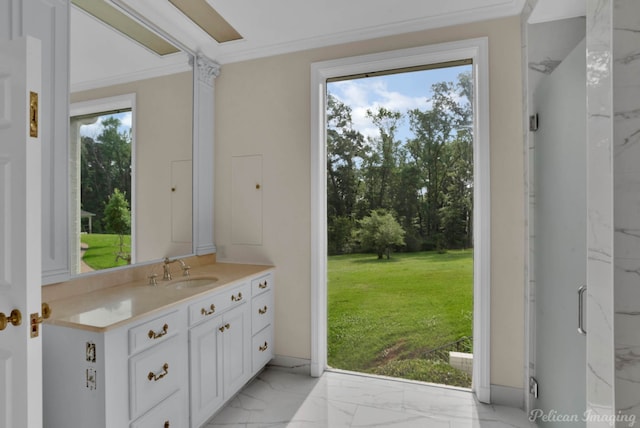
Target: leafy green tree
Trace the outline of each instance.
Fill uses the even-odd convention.
[[[348,251],[353,228],[355,224],[354,217],[360,193],[360,173],[357,164],[365,151],[364,136],[354,129],[351,108],[343,103],[332,95],[328,93],[327,124],[327,206],[328,248],[329,254],[341,254]]]
[[[119,251],[116,257],[116,261],[121,258],[130,261],[131,259],[130,254],[125,251],[125,247],[124,236],[131,233],[131,214],[129,209],[129,205],[125,197],[125,194],[121,192],[116,188],[113,193],[109,198],[104,211],[104,221],[108,232],[117,234],[119,237]]]
[[[126,196],[127,202],[131,204],[130,196],[131,192],[131,132],[119,132],[121,122],[117,117],[109,116],[102,120],[103,129],[99,135],[94,138],[83,136],[81,140],[81,201],[83,209],[96,214],[94,221],[94,230],[99,233],[103,231],[103,216],[104,202],[117,188],[122,190]]]
[[[456,82],[440,82],[432,85],[427,108],[410,110],[406,116],[384,107],[368,110],[367,117],[378,130],[378,135],[365,139],[354,127],[351,108],[329,93],[327,113],[327,217],[329,254],[338,254],[351,250],[354,243],[351,238],[361,235],[355,230],[362,227],[361,219],[370,217],[370,213],[381,209],[392,211],[403,231],[404,246],[407,251],[472,247],[473,175],[473,79],[470,72],[460,73]],[[413,135],[404,142],[396,138],[399,127],[404,119],[408,120]],[[368,249],[375,249],[372,244]]]
[[[410,127],[415,137],[407,142],[406,149],[419,171],[422,178],[420,195],[419,231],[431,246],[439,250],[451,246],[458,246],[461,238],[451,235],[453,215],[465,216],[471,213],[463,212],[463,207],[470,206],[469,202],[455,200],[456,197],[464,197],[472,193],[472,112],[469,98],[472,92],[470,75],[462,73],[457,82],[440,82],[432,85],[431,108],[423,110],[415,109],[409,112]],[[457,196],[447,194],[451,190],[458,190]],[[464,186],[469,188],[471,192],[465,192]],[[447,217],[447,225],[443,217],[446,213]],[[455,227],[456,233],[461,229]],[[468,242],[468,238],[461,241]]]
[[[382,259],[385,254],[389,260],[392,247],[404,246],[404,238],[405,232],[400,225],[394,218],[392,214],[384,210],[379,210],[375,211],[371,211],[370,215],[359,221],[360,228],[356,233],[356,238],[364,249],[371,250],[377,254],[378,259]]]
[[[396,178],[399,161],[401,141],[397,140],[395,135],[403,115],[397,111],[392,111],[381,106],[375,111],[367,110],[367,116],[379,130],[379,136],[368,139],[372,150],[364,160],[363,166],[365,181],[365,197],[368,203],[367,209],[372,210],[383,208],[391,208],[395,189],[397,183]]]

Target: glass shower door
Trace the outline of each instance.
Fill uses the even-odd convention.
[[[534,175],[535,206],[534,211],[535,231],[534,244],[536,325],[535,332],[535,375],[538,385],[538,397],[535,401],[533,416],[537,416],[536,422],[541,426],[585,426],[584,415],[586,404],[586,338],[578,332],[578,288],[586,284],[586,220],[587,216],[586,193],[586,73],[585,44],[583,40],[550,75],[544,77],[534,94],[535,111],[539,116],[539,127],[535,134]]]

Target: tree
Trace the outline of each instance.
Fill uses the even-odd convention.
[[[358,221],[360,228],[356,233],[356,238],[360,243],[362,247],[368,250],[372,250],[377,254],[378,259],[382,259],[384,254],[389,260],[391,249],[395,246],[403,246],[405,232],[400,225],[394,218],[392,214],[384,210],[379,210],[375,211],[371,211],[370,215]]]
[[[124,236],[130,234],[131,220],[131,214],[129,209],[129,205],[123,193],[116,188],[113,193],[109,198],[104,211],[104,221],[108,232],[118,234],[119,238],[119,251],[116,257],[116,261],[121,258],[130,262],[131,258],[130,253],[126,252],[124,246]]]
[[[472,95],[472,80],[469,73],[462,73],[456,82],[440,82],[432,85],[431,108],[424,110],[416,109],[409,111],[410,125],[415,137],[407,142],[406,148],[411,158],[419,170],[422,178],[419,223],[420,232],[432,246],[438,249],[467,246],[470,236],[459,237],[461,230],[458,217],[469,223],[468,219],[471,202],[462,200],[472,194],[472,106],[470,99]],[[470,226],[466,231],[470,233]]]
[[[359,196],[360,173],[357,164],[365,151],[363,135],[354,129],[350,108],[332,95],[328,93],[327,126],[327,208],[328,248],[329,254],[341,254],[348,250],[352,234],[352,230],[355,225],[354,217]]]
[[[363,165],[365,180],[366,178],[365,195],[368,202],[368,210],[391,208],[394,192],[397,182],[396,178],[399,159],[401,142],[394,137],[402,118],[401,112],[389,110],[384,107],[378,107],[377,111],[367,110],[367,116],[378,129],[379,136],[368,139],[371,147],[371,152],[369,156],[365,157]]]
[[[123,191],[130,206],[131,202],[130,198],[131,190],[131,132],[119,132],[121,122],[117,117],[108,116],[101,121],[103,127],[101,133],[94,138],[81,136],[81,200],[83,209],[96,214],[94,221],[94,231],[102,232],[102,225],[104,202],[117,188]]]

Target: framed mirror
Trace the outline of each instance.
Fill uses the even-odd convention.
[[[132,37],[139,37],[141,31],[134,29],[126,36],[79,6],[98,3],[77,1],[72,5],[70,15],[70,137],[69,145],[70,221],[70,266],[72,275],[177,256],[193,255],[193,171],[193,72],[189,54],[181,51],[164,41],[133,41]]]

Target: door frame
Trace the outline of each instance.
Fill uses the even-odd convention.
[[[474,90],[474,211],[473,215],[474,255],[474,309],[473,320],[474,352],[472,389],[480,401],[490,403],[490,327],[491,239],[490,175],[489,82],[488,37],[478,38],[313,63],[311,65],[311,152],[310,156],[311,190],[311,375],[318,378],[327,368],[327,243],[326,196],[326,79],[370,72],[389,70],[467,59],[473,60]]]
[[[74,117],[95,114],[107,113],[107,112],[125,109],[131,109],[132,120],[131,125],[131,187],[130,191],[131,203],[130,211],[131,215],[131,264],[135,264],[137,257],[137,226],[136,221],[137,205],[136,182],[136,169],[137,165],[136,150],[136,93],[127,93],[125,94],[71,103],[69,107],[69,120]],[[72,244],[71,236],[76,232],[72,230],[72,220],[69,223],[70,247]],[[80,200],[79,189],[70,190],[70,200],[75,200],[71,196],[74,190],[78,191],[77,199]],[[71,218],[75,215],[72,207],[69,207],[69,217]],[[76,275],[81,272],[72,272],[72,275]],[[70,267],[74,262],[70,262]]]

